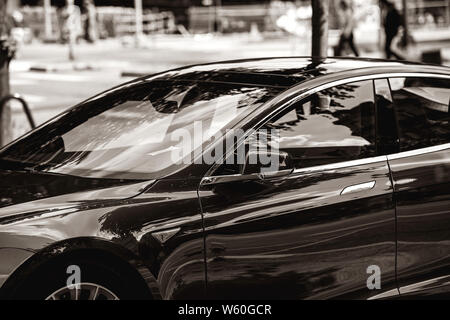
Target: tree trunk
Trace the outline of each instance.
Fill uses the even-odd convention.
[[[322,60],[326,58],[328,54],[328,26],[329,4],[329,0],[312,0],[312,8],[313,12],[312,17],[312,56],[314,60]]]
[[[88,37],[91,42],[95,42],[99,39],[98,38],[97,16],[95,4],[93,0],[89,0],[85,2],[87,5],[87,18],[88,28],[87,33],[88,31]]]
[[[407,0],[402,0],[403,8],[403,23],[404,31],[403,44],[405,47],[409,45],[409,25],[408,20],[409,22],[408,16],[409,18],[409,12],[407,2]]]
[[[9,104],[4,106],[0,106],[0,146],[4,145],[11,140],[11,110]],[[9,94],[10,90],[9,79],[9,61],[7,52],[0,50],[0,99],[5,96]],[[9,37],[9,32],[7,24],[7,0],[2,0],[4,1],[0,1],[0,41],[3,41]]]

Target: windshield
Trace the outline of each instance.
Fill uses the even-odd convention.
[[[16,170],[23,169],[93,178],[136,179],[154,179],[170,173],[182,164],[179,160],[185,155],[192,152],[220,131],[227,129],[230,124],[244,116],[280,92],[280,88],[252,86],[254,85],[184,81],[171,82],[167,81],[153,81],[120,88],[99,96],[73,108],[6,148],[0,156],[1,166]],[[194,138],[188,144],[181,137],[189,136]],[[179,159],[173,157],[179,154]]]

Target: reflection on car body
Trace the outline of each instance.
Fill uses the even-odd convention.
[[[416,297],[448,297],[450,261],[450,130],[449,124],[450,70],[444,67],[374,60],[329,58],[319,62],[306,58],[276,58],[226,62],[188,67],[138,79],[85,101],[2,149],[0,153],[0,292],[2,298],[61,299],[83,298],[214,299],[362,299]],[[226,160],[236,157],[241,149],[261,155],[277,146],[278,170],[261,173],[263,163],[250,163],[249,153],[243,156],[244,164]],[[173,161],[172,154],[183,148],[182,156],[202,155],[220,144],[226,148],[216,163]],[[75,294],[66,288],[66,267],[77,264],[84,274],[85,292]],[[200,140],[190,141],[187,148],[177,138],[181,132],[196,133],[195,121],[202,123]],[[369,266],[378,266],[381,272],[380,288],[367,287]],[[216,133],[239,129],[245,135],[229,144],[223,143],[225,137]],[[94,297],[88,288],[104,288],[102,297]],[[260,135],[265,139],[252,149],[253,137]]]

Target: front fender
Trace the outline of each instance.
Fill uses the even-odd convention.
[[[106,253],[118,261],[126,263],[138,273],[146,284],[153,299],[161,299],[159,287],[155,278],[143,261],[142,261],[129,250],[114,243],[103,239],[83,237],[84,238],[75,238],[62,241],[53,244],[35,253],[31,251],[20,249],[13,249],[16,254],[5,252],[5,258],[10,260],[11,262],[5,264],[5,271],[8,265],[13,265],[14,269],[5,277],[3,285],[0,289],[0,297],[7,296],[7,292],[12,292],[19,284],[30,276],[34,270],[47,263],[58,256],[83,251]],[[5,261],[1,255],[2,251],[0,248],[0,277],[3,269],[3,261]],[[19,252],[24,252],[20,256]]]
[[[0,291],[5,283],[14,272],[26,261],[36,253],[29,250],[14,248],[0,248]]]

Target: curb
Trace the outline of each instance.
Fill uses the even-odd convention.
[[[153,74],[155,72],[138,72],[128,71],[124,71],[120,73],[121,77],[126,77],[137,78],[144,77],[144,76]]]
[[[57,73],[55,72],[74,71],[90,71],[97,70],[101,69],[90,64],[81,63],[77,64],[78,63],[72,63],[74,64],[60,65],[38,65],[30,66],[29,71],[34,72],[50,73],[52,72]]]

